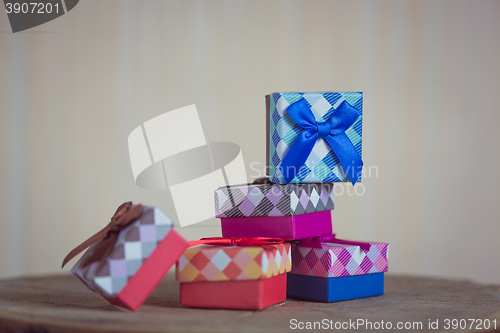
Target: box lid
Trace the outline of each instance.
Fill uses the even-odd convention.
[[[232,246],[200,245],[187,249],[179,259],[176,268],[176,279],[181,282],[224,281],[258,280],[269,278],[291,271],[290,243],[284,243],[261,246]]]
[[[298,274],[321,277],[337,277],[357,275],[385,272],[388,270],[388,257],[389,243],[369,242],[370,246],[368,251],[364,251],[361,246],[321,242],[322,248],[316,248],[299,246],[298,243],[293,243],[291,253],[293,263],[291,273]]]
[[[221,187],[214,192],[216,217],[220,218],[225,217],[275,216],[288,216],[305,214],[334,209],[334,198],[333,183],[310,183],[278,184],[268,183],[266,184],[246,184]]]

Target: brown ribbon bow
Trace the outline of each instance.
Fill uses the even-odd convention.
[[[139,204],[132,208],[132,202],[126,202],[119,206],[108,225],[100,231],[69,252],[67,256],[63,259],[62,267],[73,258],[81,252],[93,244],[98,243],[93,252],[85,261],[83,265],[88,265],[107,256],[112,249],[118,237],[119,232],[126,227],[139,218],[142,212],[143,205]]]

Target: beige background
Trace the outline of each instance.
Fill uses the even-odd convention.
[[[172,109],[196,102],[208,141],[230,141],[241,145],[250,178],[256,174],[249,165],[262,167],[265,158],[264,95],[273,91],[364,90],[363,156],[365,164],[379,170],[363,180],[362,195],[349,195],[350,186],[340,186],[333,215],[335,231],[346,238],[386,241],[391,244],[390,272],[437,276],[468,278],[488,283],[500,283],[498,198],[499,181],[500,29],[500,1],[84,1],[63,17],[28,31],[12,34],[5,13],[0,13],[0,227],[0,277],[58,272],[65,253],[106,224],[117,205],[128,199],[158,206],[167,213],[173,209],[167,192],[140,189],[134,184],[127,149],[127,135],[142,122]],[[179,230],[189,239],[220,234],[216,219]]]

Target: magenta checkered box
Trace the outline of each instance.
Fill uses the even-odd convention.
[[[365,251],[359,246],[323,242],[322,248],[300,247],[297,243],[293,243],[291,252],[292,260],[292,269],[290,273],[310,276],[331,278],[386,272],[388,269],[388,255],[389,243],[369,242],[370,246],[369,251]]]

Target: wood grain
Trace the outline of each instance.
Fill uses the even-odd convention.
[[[477,284],[469,281],[386,275],[386,291],[384,296],[334,303],[304,302],[290,299],[285,303],[261,311],[211,310],[182,308],[179,304],[179,286],[170,272],[140,309],[134,313],[110,305],[98,295],[90,291],[71,275],[61,275],[23,278],[0,281],[0,332],[42,333],[49,332],[256,332],[291,332],[290,319],[307,322],[329,320],[340,322],[361,319],[372,322],[389,321],[394,325],[401,321],[422,322],[424,328],[418,332],[429,332],[428,321],[441,320],[441,329],[431,332],[450,332],[454,330],[444,330],[442,321],[447,318],[466,319],[470,318],[497,319],[497,329],[500,325],[500,287]],[[460,330],[460,332],[477,332],[482,330]],[[371,331],[360,327],[355,332]]]

